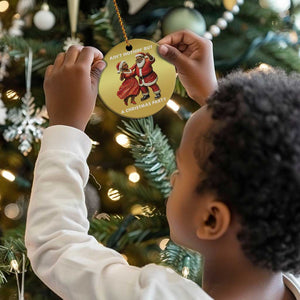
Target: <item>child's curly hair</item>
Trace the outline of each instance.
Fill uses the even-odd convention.
[[[228,204],[229,208],[241,218],[242,230],[237,234],[243,249],[248,258],[255,264],[274,271],[290,272],[295,274],[300,273],[300,75],[294,74],[288,75],[281,70],[274,69],[268,72],[256,70],[247,73],[237,72],[229,75],[219,82],[219,89],[208,99],[208,109],[212,110],[212,116],[216,124],[210,135],[213,149],[204,167],[207,177],[205,181],[199,184],[198,191],[210,189],[216,192],[220,200]]]

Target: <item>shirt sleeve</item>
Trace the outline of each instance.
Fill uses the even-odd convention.
[[[40,152],[35,167],[34,178],[27,219],[25,238],[27,253],[34,271],[41,280],[51,289],[62,298],[68,300],[117,300],[121,299],[125,300],[144,299],[142,300],[168,299],[211,299],[200,287],[193,282],[178,275],[173,270],[152,264],[139,268],[129,265],[119,253],[102,245],[92,236],[88,235],[89,223],[87,219],[87,212],[84,196],[84,188],[88,180],[89,172],[86,160],[91,148],[91,142],[87,135],[75,128],[59,125],[50,127],[45,130]]]

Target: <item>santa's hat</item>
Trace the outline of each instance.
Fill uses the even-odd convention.
[[[122,70],[123,64],[126,62],[124,60],[120,62],[116,65],[116,67],[118,71],[116,72],[120,73]]]
[[[144,54],[146,53],[140,52],[136,54],[135,57],[139,57],[139,56],[143,57],[147,56]]]

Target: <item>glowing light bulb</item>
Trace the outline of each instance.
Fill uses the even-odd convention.
[[[118,144],[125,148],[129,148],[130,146],[130,142],[128,136],[124,134],[118,133],[117,135],[116,133],[115,139]]]
[[[10,265],[12,271],[13,269],[15,272],[19,272],[19,267],[18,262],[14,259],[10,261]]]
[[[16,91],[12,90],[7,90],[6,93],[7,98],[11,100],[18,100],[19,98],[19,97]]]
[[[131,172],[133,173],[130,173],[128,177],[129,181],[134,182],[132,183],[137,183],[140,179],[140,175],[136,172]]]
[[[168,108],[169,108],[175,112],[177,112],[180,108],[180,106],[174,101],[170,99],[167,103]]]
[[[270,65],[263,63],[261,63],[258,68],[259,70],[264,71],[268,71],[272,70],[272,67]]]
[[[132,206],[130,210],[131,214],[135,215],[139,215],[143,214],[143,207],[141,205],[137,204],[136,204]]]
[[[159,246],[161,250],[165,250],[166,247],[168,242],[169,242],[169,239],[167,238],[162,239],[159,243]]]
[[[13,182],[15,179],[15,175],[9,171],[5,170],[1,170],[1,176],[8,180],[9,181]]]
[[[9,4],[8,1],[0,1],[0,12],[4,12],[9,8]]]
[[[108,197],[113,201],[117,201],[120,200],[121,196],[119,191],[115,189],[111,188],[110,188],[107,193]]]
[[[184,278],[187,278],[189,274],[189,272],[190,272],[188,267],[184,266],[182,270],[182,274]]]
[[[19,206],[15,203],[11,203],[7,205],[6,205],[4,209],[4,214],[5,214],[7,218],[15,220],[20,216],[20,210]]]

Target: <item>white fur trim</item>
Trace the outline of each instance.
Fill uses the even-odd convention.
[[[158,77],[156,77],[156,79],[154,81],[147,83],[144,82],[144,79],[142,79],[142,84],[139,83],[140,86],[146,86],[147,87],[152,85],[156,83],[158,79]]]
[[[122,69],[123,64],[127,62],[124,60],[120,62],[119,69],[117,72],[120,73]]]

